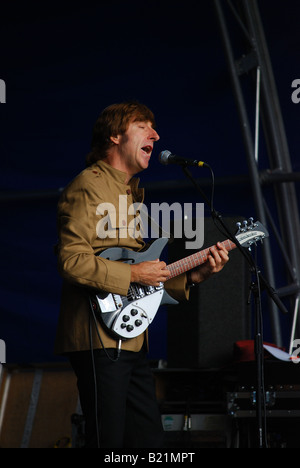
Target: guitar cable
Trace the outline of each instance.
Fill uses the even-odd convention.
[[[109,355],[106,348],[105,347],[100,334],[98,326],[97,318],[96,318],[94,310],[90,296],[88,296],[90,307],[96,331],[103,350],[108,358],[109,359],[113,362],[115,362],[119,359],[121,352],[122,341],[121,338],[118,342],[117,355],[114,359]],[[90,330],[90,344],[92,350],[92,341],[91,320],[91,316],[89,316]]]
[[[107,351],[104,345],[98,328],[98,324],[92,304],[90,296],[88,296],[90,307],[91,314],[89,314],[89,335],[91,355],[93,373],[94,387],[95,409],[95,420],[96,430],[97,444],[97,448],[100,448],[100,434],[98,418],[98,397],[97,399],[98,392],[95,363],[94,354],[92,327],[92,317],[93,319],[98,338],[104,351],[106,355],[112,362],[115,362],[120,358],[122,341],[121,338],[118,343],[117,355],[116,358],[112,358]]]
[[[91,351],[92,367],[93,371],[94,387],[95,410],[95,422],[96,428],[97,444],[97,448],[100,448],[100,435],[99,431],[98,414],[98,397],[97,399],[98,392],[96,374],[93,345],[92,334],[92,329],[91,318],[89,315],[89,329],[90,345]]]

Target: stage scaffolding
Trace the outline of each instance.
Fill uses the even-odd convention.
[[[249,177],[237,176],[217,178],[215,184],[224,186],[246,184],[250,182],[255,205],[257,218],[269,229],[272,236],[276,238],[286,266],[286,284],[276,290],[279,297],[288,300],[293,314],[293,322],[291,332],[291,340],[297,332],[300,337],[300,321],[297,316],[300,296],[300,223],[295,184],[300,182],[300,173],[293,170],[272,67],[257,1],[253,0],[213,0],[218,24],[229,71],[243,138],[249,171]],[[245,98],[244,87],[245,81],[256,90],[258,117],[263,129],[264,142],[267,148],[269,168],[259,170],[259,155],[257,151],[257,126],[254,133],[250,124],[249,99]],[[20,200],[28,202],[45,199],[57,199],[63,189],[20,192],[1,192],[0,203]],[[270,298],[268,305],[273,342],[279,346],[283,345],[280,321],[280,311]],[[266,241],[262,250],[265,277],[271,286],[275,287],[275,274],[270,245]],[[149,192],[173,189],[179,190],[178,181],[163,181],[144,185]],[[276,213],[268,207],[264,194],[269,185],[273,186],[276,203]],[[190,185],[189,181],[181,181],[180,190],[186,190]],[[211,185],[209,180],[201,179],[201,186]],[[231,25],[235,25],[233,38]]]
[[[230,0],[214,0],[214,4],[231,80],[245,147],[253,195],[258,218],[269,228],[276,237],[286,265],[286,285],[277,291],[279,298],[290,298],[291,308],[294,312],[293,327],[291,331],[292,340],[296,327],[300,291],[299,287],[300,265],[300,231],[299,212],[295,187],[295,182],[300,181],[299,174],[293,172],[287,140],[274,77],[257,1],[253,0],[239,0],[235,2]],[[246,79],[250,86],[254,86],[256,94],[256,118],[255,131],[251,130],[248,105],[242,88]],[[282,340],[279,312],[273,301],[269,301],[272,335],[275,344],[282,345]],[[258,149],[259,121],[261,122],[268,155],[269,170],[260,171]],[[266,278],[273,287],[275,284],[274,266],[269,244],[265,242],[263,250],[263,259]],[[273,185],[275,195],[277,214],[280,227],[278,228],[264,198],[264,187],[269,184]],[[232,28],[227,27],[229,22],[235,24],[234,37],[232,40]]]

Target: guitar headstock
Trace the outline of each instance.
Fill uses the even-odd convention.
[[[246,247],[251,250],[251,246],[259,241],[263,242],[263,239],[269,236],[269,234],[265,227],[258,221],[254,222],[254,218],[249,218],[249,220],[246,220],[241,223],[237,223],[237,227],[238,229],[235,235],[236,238],[242,246]]]

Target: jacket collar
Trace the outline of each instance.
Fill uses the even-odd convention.
[[[109,164],[102,160],[97,160],[96,164],[102,172],[112,178],[117,182],[131,188],[132,191],[136,198],[139,199],[143,198],[144,194],[144,189],[139,187],[140,178],[136,177],[132,177],[130,181],[126,185],[127,174],[113,167]]]

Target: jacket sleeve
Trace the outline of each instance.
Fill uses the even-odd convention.
[[[188,300],[189,296],[190,288],[187,283],[187,275],[184,273],[176,277],[169,280],[165,283],[165,288],[166,290],[170,295],[172,297],[176,300],[180,302],[181,301]]]
[[[99,241],[96,234],[96,206],[99,201],[96,196],[93,190],[88,190],[81,186],[75,186],[66,190],[61,199],[58,206],[58,231],[59,235],[58,256],[58,269],[62,277],[71,282],[76,284],[122,295],[126,295],[129,287],[131,273],[129,264],[115,262],[99,257],[96,253],[96,242],[99,250]]]

